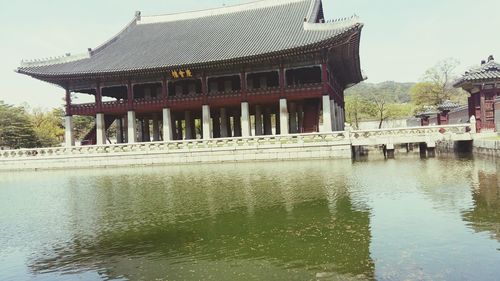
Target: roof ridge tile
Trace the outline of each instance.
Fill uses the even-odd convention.
[[[213,16],[222,15],[246,11],[266,8],[290,4],[300,2],[314,2],[320,0],[260,0],[247,3],[236,5],[200,10],[168,14],[146,16],[142,15],[140,19],[137,22],[138,25],[159,23],[170,22],[193,19]]]

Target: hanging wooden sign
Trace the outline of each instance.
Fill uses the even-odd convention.
[[[180,70],[172,70],[170,73],[170,74],[173,79],[177,79],[188,78],[193,77],[192,71],[189,69],[182,70],[182,69]]]

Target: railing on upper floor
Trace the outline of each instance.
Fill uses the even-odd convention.
[[[250,95],[266,95],[279,94],[280,92],[280,87],[278,86],[279,87],[275,87],[257,88],[251,88],[247,89],[247,94]]]
[[[204,97],[202,93],[192,93],[194,94],[180,95],[172,95],[168,96],[168,101],[166,101],[160,97],[148,98],[134,99],[132,107],[140,109],[161,107],[166,105],[168,103],[183,103],[203,100]],[[321,91],[323,84],[321,83],[312,83],[306,84],[290,85],[285,87],[285,93],[293,96],[299,94],[307,95],[308,92],[313,91]],[[84,104],[75,104],[71,105],[71,113],[75,115],[93,115],[97,112],[97,107],[95,103],[86,103]],[[261,88],[247,89],[247,95],[252,96],[266,96],[279,95],[281,91],[280,87],[268,87],[266,88]],[[230,90],[232,91],[209,92],[207,96],[208,100],[235,98],[241,97],[243,90]],[[116,101],[108,101],[102,103],[102,109],[108,111],[126,111],[128,108],[128,100],[118,100]]]
[[[241,95],[243,91],[239,90],[231,90],[229,91],[212,91],[208,92],[208,97],[211,98],[218,98],[233,97],[237,97]]]

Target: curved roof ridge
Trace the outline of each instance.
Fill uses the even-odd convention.
[[[321,0],[261,0],[257,1],[241,4],[217,8],[213,8],[201,10],[168,14],[160,15],[142,16],[137,22],[138,25],[144,24],[148,24],[170,22],[200,18],[235,13],[245,11],[265,8],[284,5],[293,3],[302,2],[318,2]]]
[[[346,28],[356,25],[363,25],[363,24],[360,20],[360,18],[356,15],[354,15],[350,17],[341,18],[327,21],[323,23],[318,23],[304,22],[304,30],[312,31],[317,30],[317,31],[328,30]]]
[[[305,22],[307,22],[314,23],[316,20],[316,16],[318,15],[321,5],[321,0],[312,0],[310,4],[309,10],[307,14],[307,19],[306,17]]]
[[[21,67],[37,67],[50,65],[61,64],[80,60],[89,58],[91,53],[87,52],[85,53],[77,54],[65,53],[67,54],[61,56],[44,58],[40,59],[28,60],[22,60],[21,63]]]
[[[89,50],[90,55],[93,55],[99,52],[117,40],[124,34],[137,24],[138,20],[140,20],[141,16],[140,17],[140,12],[136,12],[136,14],[133,20],[126,26],[110,39],[97,47],[93,50]]]

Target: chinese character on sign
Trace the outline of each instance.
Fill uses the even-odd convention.
[[[180,70],[172,70],[171,73],[171,77],[174,79],[184,78],[188,78],[193,77],[193,74],[191,70],[189,69],[182,70],[182,69]]]

